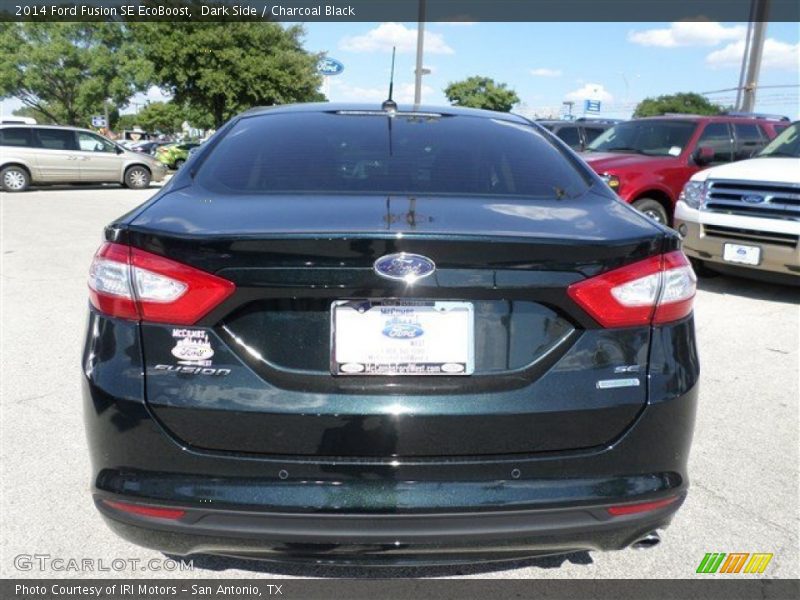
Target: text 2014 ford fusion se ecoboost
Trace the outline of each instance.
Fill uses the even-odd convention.
[[[542,128],[518,116],[465,109],[408,109],[313,104],[253,110],[232,120],[216,134],[154,198],[109,225],[89,277],[91,305],[83,361],[86,421],[92,456],[94,503],[112,528],[129,541],[175,554],[206,553],[280,559],[388,564],[459,562],[654,544],[685,498],[699,371],[692,316],[695,278],[675,233],[628,207],[560,141]]]

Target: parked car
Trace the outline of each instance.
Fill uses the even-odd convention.
[[[609,129],[589,144],[583,157],[594,170],[605,178],[608,184],[622,199],[662,224],[671,224],[674,205],[684,185],[694,173],[705,168],[752,157],[777,135],[779,127],[789,124],[776,118],[755,118],[729,115],[717,116],[677,115],[636,119],[618,124]]]
[[[127,150],[112,141],[89,130],[69,127],[34,125],[0,125],[0,183],[5,192],[23,192],[31,185],[116,182],[131,188],[147,188],[151,181],[162,181],[167,170],[158,162],[147,156]]]
[[[800,285],[800,122],[794,122],[754,158],[701,171],[692,176],[679,197],[675,215],[676,228],[684,237],[683,250],[698,263],[702,271],[710,270],[756,278]]]
[[[156,153],[157,149],[163,146],[170,144],[170,142],[154,141],[145,141],[143,142],[138,142],[131,145],[130,149],[136,152],[147,154],[152,156]]]
[[[584,150],[590,143],[606,130],[622,121],[613,119],[578,118],[574,120],[549,120],[541,119],[537,120],[537,124],[541,125],[552,132],[574,150],[579,152]]]
[[[515,115],[460,108],[388,108],[324,103],[256,109],[232,119],[204,149],[193,172],[182,170],[147,204],[110,223],[90,270],[90,312],[82,366],[94,503],[112,529],[132,542],[180,555],[198,552],[300,560],[402,562],[468,561],[654,544],[688,493],[687,461],[695,414],[698,368],[692,311],[696,280],[675,231],[661,226],[619,201],[597,175],[533,123]]]
[[[189,156],[190,150],[199,146],[200,142],[182,142],[165,145],[157,148],[155,157],[163,164],[172,169],[177,170],[185,163]]]

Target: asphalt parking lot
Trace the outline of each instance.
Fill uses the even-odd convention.
[[[775,554],[764,576],[796,579],[800,574],[800,452],[798,400],[798,352],[800,329],[800,291],[721,276],[702,280],[696,304],[696,322],[702,365],[700,402],[690,467],[692,486],[688,500],[656,549],[607,553],[585,553],[496,565],[402,570],[306,567],[195,556],[193,576],[213,578],[308,576],[461,576],[527,578],[691,578],[706,552],[766,552]],[[50,189],[0,196],[2,304],[2,395],[0,406],[2,488],[0,577],[170,577],[170,572],[130,570],[100,572],[17,570],[14,556],[44,554],[54,558],[137,559],[162,558],[159,553],[130,545],[112,534],[97,515],[89,497],[90,472],[83,430],[79,361],[86,310],[86,274],[106,223],[147,199],[154,190],[134,191],[111,186]]]

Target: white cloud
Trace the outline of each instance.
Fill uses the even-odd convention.
[[[539,77],[559,77],[562,75],[562,71],[557,69],[543,68],[535,68],[530,71],[531,75]]]
[[[791,70],[796,73],[800,68],[800,44],[791,44],[779,41],[772,38],[766,38],[764,45],[764,49],[762,57],[762,67],[766,69],[776,69]],[[745,47],[745,41],[739,41],[728,45],[707,55],[705,61],[708,66],[713,68],[740,67]]]
[[[725,41],[743,39],[746,34],[746,27],[741,25],[726,27],[718,22],[706,21],[683,21],[671,23],[669,28],[634,31],[628,32],[628,40],[633,43],[645,46],[669,47],[688,46],[713,46]]]
[[[417,31],[406,27],[400,23],[386,22],[362,35],[344,37],[339,43],[339,49],[354,52],[373,52],[378,51],[391,52],[393,45],[397,48],[397,53],[412,53],[416,51]],[[435,54],[454,54],[454,50],[445,42],[442,34],[433,32],[426,32],[424,49],[426,53]]]
[[[582,87],[566,94],[563,99],[578,102],[588,99],[609,102],[613,101],[613,96],[605,89],[603,85],[596,83],[587,83]]]

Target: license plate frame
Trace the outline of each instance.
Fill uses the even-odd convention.
[[[729,263],[753,266],[759,266],[761,259],[762,249],[758,246],[734,243],[724,243],[723,248],[723,260]]]
[[[353,376],[381,376],[396,377],[419,376],[468,376],[474,373],[475,336],[474,317],[474,303],[464,301],[382,299],[366,300],[334,300],[330,306],[330,373],[336,377]],[[445,328],[448,334],[445,340],[441,337]],[[389,355],[394,355],[398,360],[389,360]]]

